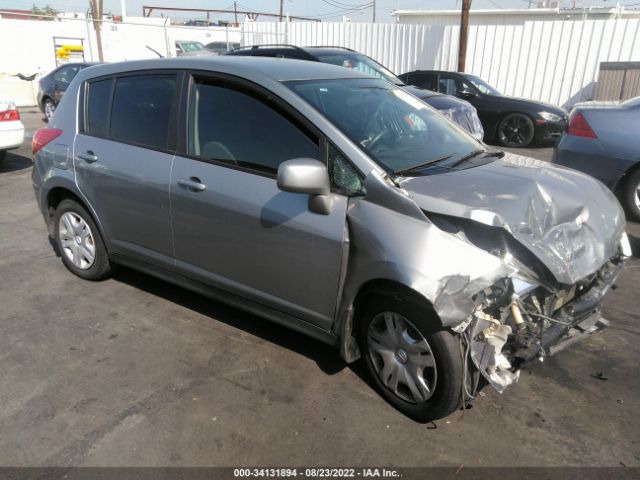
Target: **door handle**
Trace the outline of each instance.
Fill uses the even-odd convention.
[[[87,162],[88,163],[93,163],[97,161],[98,157],[90,150],[86,151],[88,152],[83,153],[79,153],[78,152],[77,157]]]
[[[206,185],[202,183],[197,177],[191,177],[189,178],[181,178],[177,181],[178,185],[182,186],[194,192],[201,192],[206,190]]]

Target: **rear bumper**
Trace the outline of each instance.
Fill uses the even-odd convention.
[[[564,136],[554,150],[551,161],[552,163],[577,170],[592,176],[604,183],[610,190],[615,190],[624,174],[634,163],[626,160],[613,157],[609,154],[605,153],[599,141],[592,139],[586,139]]]
[[[536,143],[546,143],[557,142],[560,138],[565,128],[566,121],[562,120],[557,122],[544,121],[544,123],[540,123],[536,122],[536,132],[535,137]]]
[[[18,121],[15,122],[4,122],[0,123],[0,150],[7,150],[20,147],[24,141],[24,127],[22,123]]]

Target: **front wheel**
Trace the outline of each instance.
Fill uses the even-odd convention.
[[[393,406],[410,417],[420,421],[430,421],[445,417],[457,409],[460,405],[463,368],[459,338],[450,331],[442,328],[432,312],[427,311],[411,301],[399,301],[380,296],[370,303],[360,317],[359,342],[367,369],[380,393]]]
[[[89,280],[100,280],[107,277],[112,270],[107,251],[98,229],[92,218],[83,206],[72,200],[68,199],[62,201],[57,207],[54,218],[55,226],[55,238],[63,263],[71,272],[80,277]]]
[[[531,118],[524,114],[516,113],[512,113],[503,118],[498,127],[498,139],[502,145],[509,147],[526,147],[533,141],[535,133],[535,127]]]
[[[624,205],[631,219],[638,221],[640,221],[640,169],[631,175],[626,182],[623,194],[623,199]]]

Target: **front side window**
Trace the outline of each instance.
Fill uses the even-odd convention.
[[[87,105],[86,113],[85,132],[91,135],[102,137],[106,137],[108,133],[108,114],[113,80],[112,78],[87,83],[86,93],[87,97],[86,107]]]
[[[449,95],[455,96],[459,92],[463,91],[466,87],[463,81],[458,78],[444,75],[440,75],[439,82],[439,92]]]
[[[501,94],[500,92],[488,84],[478,77],[470,75],[466,78],[482,93],[486,95],[496,96],[500,96]]]
[[[110,124],[110,137],[116,140],[161,150],[167,148],[167,141],[172,110],[176,93],[176,79],[174,74],[146,74],[118,78],[115,87]]]
[[[453,126],[443,117],[419,99],[384,81],[375,79],[341,79],[337,80],[318,80],[291,82],[286,84],[347,135],[355,143],[388,172],[398,174],[407,170],[437,162],[455,163],[484,148],[482,144],[463,131]]]
[[[319,158],[318,141],[309,133],[304,132],[274,106],[272,101],[250,91],[239,88],[227,83],[204,80],[195,80],[190,97],[188,154],[206,160],[218,161],[269,173],[275,173],[282,162],[296,158]]]

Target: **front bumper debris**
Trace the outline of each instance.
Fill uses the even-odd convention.
[[[615,283],[623,267],[622,256],[608,262],[599,272],[576,284],[553,291],[541,286],[534,286],[523,294],[516,293],[514,286],[518,281],[510,278],[482,292],[477,299],[472,321],[465,334],[465,338],[470,357],[477,369],[492,386],[501,392],[518,379],[521,367],[536,358],[543,360],[545,356],[551,356],[580,339],[604,329],[610,324],[601,314],[601,303],[605,294]]]

